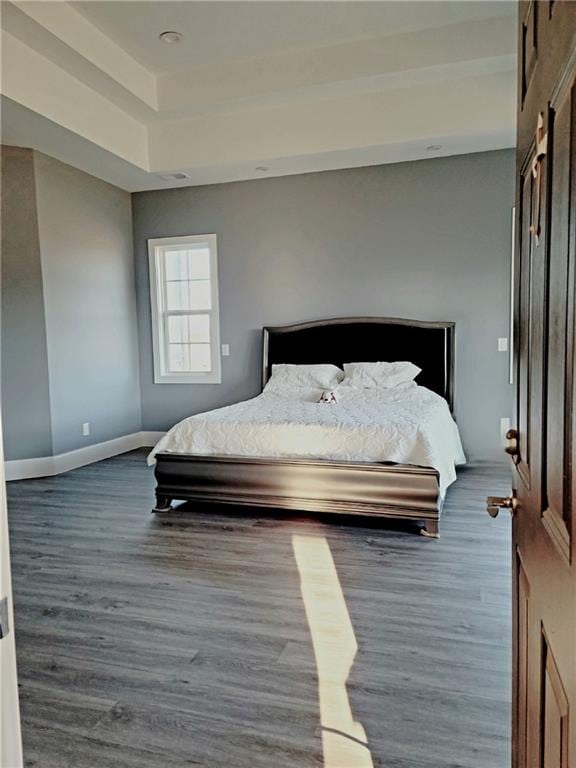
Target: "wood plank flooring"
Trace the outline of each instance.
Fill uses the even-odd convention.
[[[188,506],[166,517],[152,517],[153,477],[140,450],[56,477],[9,484],[9,507],[25,764],[39,768],[306,768],[313,765],[328,768],[509,768],[510,677],[510,523],[505,514],[492,521],[485,512],[485,494],[505,492],[509,486],[506,469],[486,466],[465,468],[446,499],[440,541],[417,536],[417,526],[286,513]],[[339,658],[339,616],[322,616],[322,606],[307,605],[294,551],[298,538],[327,541],[336,575],[319,570],[319,582],[331,598],[325,605],[345,605],[358,648],[345,687],[353,720],[362,725],[366,740],[358,739],[359,761],[340,762],[323,751],[323,739],[331,730],[321,723],[318,668],[314,652],[325,647]],[[333,627],[333,636],[311,638],[311,614]],[[351,734],[335,734],[351,744]]]

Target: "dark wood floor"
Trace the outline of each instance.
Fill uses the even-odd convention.
[[[509,768],[510,587],[509,520],[503,515],[493,522],[485,512],[485,494],[507,490],[507,474],[499,467],[467,468],[449,493],[439,542],[416,535],[414,527],[367,523],[346,525],[319,517],[221,508],[160,518],[151,516],[153,478],[140,451],[51,478],[9,484],[9,506],[25,763],[38,768],[176,768],[193,765],[209,768],[365,768]],[[303,605],[304,588],[294,552],[295,542],[324,543],[317,564],[325,611],[347,609],[358,650],[345,687],[353,719],[362,725],[366,739],[335,734],[358,745],[358,761],[323,754],[323,733],[319,700],[318,642],[339,655],[338,617],[322,616],[322,606]],[[334,623],[334,637],[310,636],[313,622]],[[321,569],[327,551],[331,553],[337,578]],[[329,704],[332,681],[328,681],[323,702]]]

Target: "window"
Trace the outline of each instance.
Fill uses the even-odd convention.
[[[153,336],[154,368],[154,379],[156,383],[217,383],[221,382],[217,269],[216,234],[155,239],[148,240]]]

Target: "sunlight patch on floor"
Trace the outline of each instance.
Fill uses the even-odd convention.
[[[374,768],[364,727],[354,719],[347,691],[346,684],[358,648],[355,635],[328,542],[322,537],[294,535],[292,539],[294,554],[300,577],[302,596],[312,640],[317,668],[324,763],[325,768]]]

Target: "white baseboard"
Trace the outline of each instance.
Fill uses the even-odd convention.
[[[158,442],[164,435],[164,432],[156,431],[140,431],[141,441],[141,447],[154,447]]]
[[[53,476],[133,450],[143,447],[153,447],[164,434],[160,432],[142,431],[54,456],[5,461],[5,473],[7,481],[19,480]]]
[[[54,466],[54,457],[41,457],[19,460],[15,460],[5,461],[5,477],[6,481],[26,479],[41,477],[47,477],[56,474]]]

